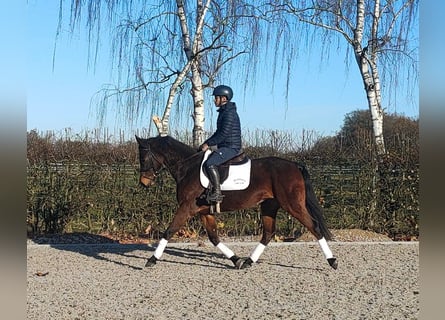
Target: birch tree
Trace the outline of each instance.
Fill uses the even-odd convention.
[[[276,24],[281,27],[289,27],[289,22],[286,16],[294,17],[297,22],[296,27],[288,34],[302,34],[312,38],[308,42],[311,47],[315,42],[322,53],[327,53],[332,46],[342,47],[341,43],[345,43],[347,47],[346,65],[349,65],[349,58],[351,50],[361,76],[371,117],[375,144],[374,179],[370,190],[373,196],[367,211],[367,216],[363,218],[364,223],[372,228],[377,214],[385,208],[381,195],[381,190],[388,175],[387,164],[387,153],[383,133],[385,107],[382,104],[382,90],[386,81],[386,92],[397,91],[400,77],[412,84],[417,83],[417,39],[411,28],[416,28],[418,0],[301,0],[295,1],[285,0],[269,2],[271,9],[277,20],[283,22]]]
[[[386,85],[389,90],[397,90],[400,77],[406,77],[407,82],[417,83],[417,39],[413,37],[412,29],[418,21],[417,16],[418,0],[314,0],[308,1],[304,0],[294,1],[287,0],[270,2],[273,12],[281,16],[284,13],[297,19],[300,27],[290,32],[308,32],[315,35],[313,43],[317,43],[320,47],[338,44],[337,40],[343,39],[348,49],[348,54],[352,50],[362,81],[372,119],[377,157],[382,158],[387,154],[383,135],[384,107],[382,103],[382,77],[387,81]],[[303,28],[306,24],[313,28]],[[347,57],[345,61],[349,63]]]
[[[205,103],[204,89],[213,87],[216,80],[224,79],[228,72],[223,69],[228,63],[236,60],[238,68],[256,68],[248,63],[247,56],[254,54],[258,47],[252,37],[258,37],[261,13],[246,1],[221,1],[201,0],[191,1],[181,0],[160,2],[136,0],[132,1],[116,0],[71,0],[71,8],[70,25],[73,27],[82,23],[82,17],[86,17],[85,23],[91,47],[91,56],[97,55],[98,43],[111,35],[113,40],[111,54],[113,67],[117,73],[117,83],[105,86],[99,93],[99,104],[102,117],[106,114],[106,109],[113,105],[122,113],[127,121],[150,114],[160,135],[168,135],[171,113],[176,105],[177,116],[190,112],[193,119],[193,145],[199,145],[204,141]],[[189,107],[188,99],[183,96],[191,94],[193,108]],[[245,72],[246,77],[250,72]]]

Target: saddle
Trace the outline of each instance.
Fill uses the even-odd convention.
[[[234,166],[246,164],[249,160],[249,159],[245,154],[244,152],[243,152],[232,158],[218,166],[217,167],[219,172],[221,185],[228,178],[229,174],[229,169],[232,164]]]
[[[251,161],[249,157],[243,152],[225,162],[217,167],[220,176],[221,190],[243,190],[247,188],[250,182],[250,177]],[[200,180],[203,187],[207,188],[209,183],[207,175],[203,169],[203,164],[211,153],[210,149],[204,153],[204,156],[201,165],[200,176]]]

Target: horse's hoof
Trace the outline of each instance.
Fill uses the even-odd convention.
[[[329,264],[332,268],[336,270],[338,266],[338,264],[336,258],[329,258],[327,259]]]
[[[145,265],[145,267],[153,267],[156,263],[158,259],[154,256],[154,255],[150,257],[147,261]]]
[[[235,267],[235,268],[240,269],[240,268],[242,264],[244,259],[241,258],[235,255],[230,258],[230,259],[233,263]]]
[[[239,268],[239,269],[243,269],[250,268],[252,266],[253,262],[253,261],[250,257],[246,259],[242,259],[243,261],[243,262]]]

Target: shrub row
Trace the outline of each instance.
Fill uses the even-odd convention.
[[[40,134],[32,130],[28,135],[27,225],[30,234],[77,232],[123,234],[159,238],[171,220],[176,209],[175,186],[173,179],[165,172],[158,177],[156,186],[148,189],[138,186],[138,158],[136,141],[110,142],[90,135],[57,137],[53,133]],[[379,207],[373,211],[369,206],[372,199],[374,175],[374,165],[372,161],[348,157],[349,150],[345,146],[342,151],[332,152],[332,146],[320,147],[321,142],[326,143],[326,139],[313,134],[313,141],[284,132],[251,132],[244,151],[253,158],[263,156],[276,155],[295,161],[304,162],[309,170],[314,187],[322,205],[330,228],[356,228],[367,229],[386,234],[394,238],[418,237],[419,202],[419,178],[417,154],[407,154],[406,148],[392,149],[384,167],[386,172],[379,188]],[[221,233],[230,236],[257,235],[261,229],[258,208],[221,214],[218,218]],[[277,223],[277,236],[293,237],[304,231],[297,221],[280,211]],[[194,217],[181,232],[185,236],[203,235],[204,231],[199,221]],[[405,135],[401,145],[415,145],[417,137]]]

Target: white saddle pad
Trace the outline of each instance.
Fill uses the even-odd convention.
[[[229,172],[228,177],[221,185],[221,190],[225,191],[234,190],[244,190],[249,186],[250,182],[251,160],[249,159],[245,164],[237,165],[229,165]],[[212,151],[208,150],[204,153],[204,157],[200,167],[200,179],[201,185],[205,188],[207,188],[209,184],[209,180],[203,171],[203,163],[205,162]]]

